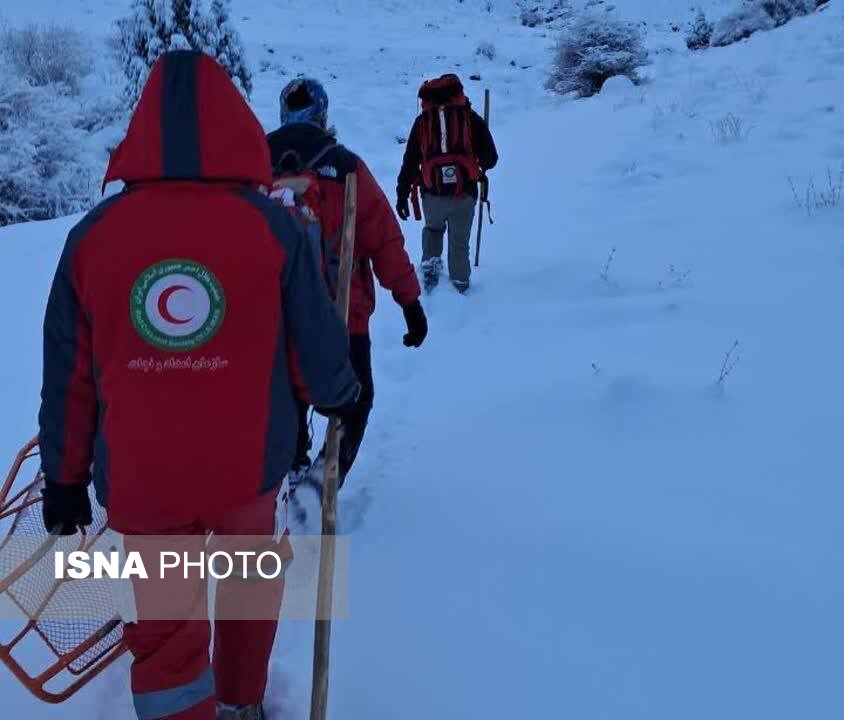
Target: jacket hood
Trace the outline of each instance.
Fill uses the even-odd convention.
[[[112,154],[103,185],[119,179],[127,183],[154,180],[234,181],[267,186],[272,183],[270,159],[265,135],[260,123],[234,84],[220,65],[209,56],[195,51],[175,51],[164,54],[154,65],[131,120],[126,136]]]

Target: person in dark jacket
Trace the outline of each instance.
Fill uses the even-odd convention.
[[[441,78],[424,84],[418,93],[424,109],[414,123],[406,145],[402,166],[398,177],[396,211],[403,221],[410,217],[410,196],[417,186],[421,189],[425,224],[422,237],[423,253],[422,267],[426,290],[430,291],[437,285],[443,266],[441,258],[446,228],[448,232],[448,267],[450,279],[458,291],[465,292],[470,286],[471,265],[469,257],[471,232],[479,193],[479,184],[485,184],[485,173],[496,166],[499,157],[487,123],[471,107],[471,103],[465,98],[462,84],[455,75],[446,75]]]
[[[348,356],[348,340],[300,227],[259,189],[271,184],[270,159],[263,128],[221,66],[201,52],[167,52],[154,66],[125,137],[112,155],[105,181],[122,180],[127,188],[96,207],[69,234],[50,293],[44,325],[44,368],[39,437],[44,477],[44,520],[47,531],[70,533],[92,521],[87,487],[93,478],[98,500],[107,509],[109,525],[128,545],[142,536],[166,536],[202,549],[206,536],[264,536],[279,546],[288,541],[279,514],[287,498],[278,494],[295,456],[298,423],[289,370],[288,347],[294,350],[313,401],[327,409],[347,405],[360,389]],[[216,623],[213,668],[209,659],[210,624],[206,620],[146,618],[141,605],[134,620],[125,617],[125,642],[133,655],[132,690],[138,720],[262,719],[261,705],[277,621],[284,581],[261,587],[266,619]],[[255,579],[243,576],[219,582],[217,610]]]
[[[328,97],[322,85],[312,78],[300,78],[289,83],[280,94],[280,128],[267,136],[274,175],[279,175],[308,170],[315,174],[321,200],[322,234],[334,255],[339,255],[344,209],[344,191],[346,178],[351,172],[357,175],[357,217],[349,316],[350,359],[362,386],[358,402],[343,414],[344,433],[340,453],[340,485],[344,481],[355,460],[365,433],[374,398],[369,321],[375,309],[375,278],[389,291],[403,312],[407,327],[403,340],[405,346],[419,348],[428,333],[427,320],[419,299],[421,292],[414,268],[404,248],[404,239],[389,202],[363,160],[340,144],[328,128]],[[309,456],[310,442],[305,421],[309,403],[300,402],[300,435],[297,455],[291,479],[291,491],[306,477],[313,484],[320,485],[324,455],[321,451],[312,468]]]

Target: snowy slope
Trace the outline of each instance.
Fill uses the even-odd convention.
[[[398,10],[373,25],[360,2],[325,4],[319,9],[319,37],[297,30],[295,3],[243,3],[255,62],[272,42],[279,67],[338,76],[330,82],[341,138],[364,155],[390,190],[402,153],[393,136],[407,131],[417,79],[448,66],[432,57],[431,39],[438,36],[466,70],[480,69],[494,90],[494,129],[504,158],[494,177],[495,225],[488,230],[474,294],[464,298],[442,288],[427,302],[432,334],[418,353],[401,348],[402,318],[385,293],[373,328],[377,399],[368,441],[340,508],[352,531],[352,619],[334,630],[331,716],[358,719],[569,717],[581,720],[787,720],[840,718],[844,584],[838,556],[843,543],[840,435],[844,426],[840,309],[844,300],[844,206],[810,214],[795,206],[787,178],[801,190],[844,164],[844,6],[835,0],[825,12],[736,46],[702,54],[660,52],[642,89],[613,81],[600,98],[563,104],[540,92],[547,40],[519,27],[503,12],[486,15],[456,3],[454,16],[384,1]],[[9,457],[34,426],[39,378],[39,323],[52,270],[71,219],[0,230],[0,303],[7,340],[0,381],[6,403],[0,418],[0,457]],[[277,718],[306,717],[310,647],[308,624],[287,623],[280,632],[270,693]],[[36,705],[6,677],[0,677],[3,700],[31,718],[131,718],[125,680],[115,672],[61,710]],[[255,109],[270,128],[282,75],[270,68],[257,79]],[[721,142],[713,127],[732,113],[750,133],[737,142]],[[741,359],[720,390],[714,387],[725,353],[738,339]],[[472,58],[479,39],[492,39],[502,52],[495,63]],[[417,260],[419,226],[407,225],[408,244]],[[425,22],[440,22],[441,33],[425,33]],[[531,69],[511,68],[510,55]]]

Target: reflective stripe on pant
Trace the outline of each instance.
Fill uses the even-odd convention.
[[[206,621],[143,621],[125,626],[125,641],[134,658],[132,669],[132,692],[138,720],[214,720],[216,696],[214,678],[209,661],[210,626]]]
[[[132,689],[138,720],[215,720],[216,700],[233,705],[257,704],[262,701],[267,683],[268,667],[277,627],[276,620],[218,621],[215,625],[214,657],[212,670],[209,650],[211,631],[208,620],[143,620],[143,595],[136,597],[141,621],[125,625],[125,641],[134,658],[132,669]],[[180,527],[154,528],[155,521],[140,527],[119,526],[130,552],[133,535],[172,535],[175,549],[182,551],[191,546],[204,547],[206,534],[211,530],[221,542],[228,535],[267,536],[272,543],[276,522],[276,496],[270,493],[243,507],[229,510],[220,517],[196,519]],[[258,617],[276,617],[280,614],[284,585],[283,578],[270,582],[232,578],[217,583],[216,605],[219,613],[230,602],[234,607],[256,599],[262,605]],[[184,590],[186,616],[201,618],[207,605],[206,586],[199,580],[194,591]]]
[[[203,720],[207,717],[215,718],[216,700],[213,674],[210,668],[206,668],[197,678],[190,682],[165,690],[134,694],[134,704],[138,720],[157,720],[161,718],[177,718],[181,720]]]
[[[442,257],[445,231],[448,230],[448,264],[449,276],[453,283],[459,287],[468,287],[471,273],[470,254],[470,241],[477,200],[470,195],[452,196],[439,196],[428,194],[423,196],[423,207],[425,218],[425,226],[423,230],[423,262],[428,259]]]

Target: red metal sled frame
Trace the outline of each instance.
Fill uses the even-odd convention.
[[[42,701],[53,704],[64,702],[95,678],[127,651],[121,639],[107,646],[82,664],[78,664],[88,653],[106,640],[121,624],[120,618],[115,617],[85,639],[69,652],[62,653],[39,624],[41,615],[65,580],[58,580],[46,594],[35,613],[28,612],[11,592],[8,596],[28,618],[26,625],[10,642],[0,645],[0,660],[31,693]],[[32,440],[18,453],[0,492],[0,520],[15,517],[6,537],[0,540],[0,552],[17,529],[23,511],[41,502],[40,496],[34,497],[33,491],[41,480],[39,472],[23,489],[11,494],[25,462],[39,455],[37,440]],[[56,657],[56,661],[39,674],[30,674],[14,657],[15,649],[27,638],[35,634]],[[0,593],[4,593],[42,560],[56,542],[56,537],[45,536],[44,542],[31,556],[6,578],[0,579]],[[73,679],[60,691],[48,691],[45,686],[63,673],[68,673]],[[80,550],[86,547],[96,540],[82,533],[80,537]]]

